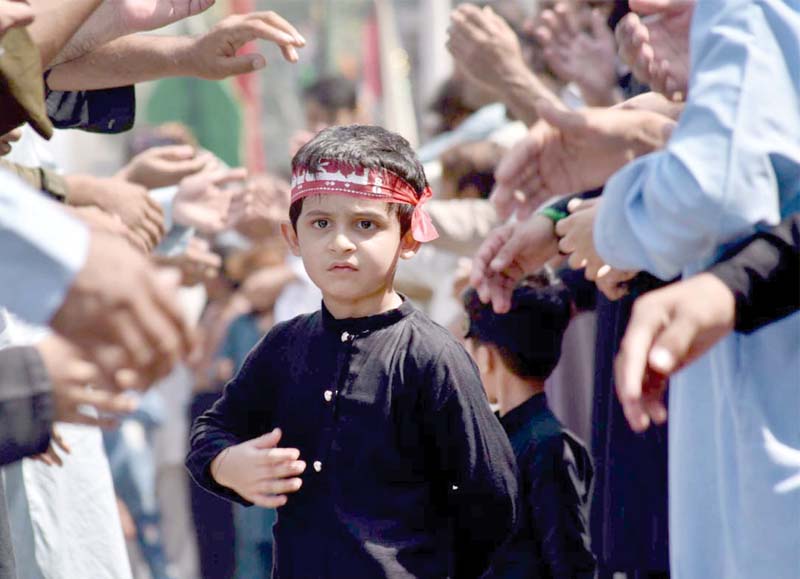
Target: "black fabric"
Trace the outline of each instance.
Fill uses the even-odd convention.
[[[231,503],[212,494],[191,480],[190,485],[190,502],[198,549],[200,575],[201,579],[234,579],[236,572],[235,527],[233,509]],[[220,392],[205,392],[195,395],[189,408],[190,420],[194,421],[214,405],[220,396]]]
[[[301,489],[277,512],[273,577],[283,579],[344,578],[477,578],[486,570],[490,556],[513,530],[517,491],[513,452],[501,427],[490,410],[474,363],[449,332],[430,321],[406,301],[396,310],[365,318],[337,320],[324,310],[279,324],[257,345],[215,406],[194,423],[187,466],[197,482],[218,495],[246,504],[241,497],[214,482],[208,469],[214,457],[223,449],[279,427],[284,431],[281,446],[298,448],[308,466]]]
[[[729,287],[736,299],[736,316],[735,329],[740,332],[749,333],[791,314],[800,309],[800,212],[786,218],[777,226],[768,231],[759,232],[748,240],[725,253],[717,264],[708,270]]]
[[[501,422],[511,442],[518,464],[521,509],[518,524],[512,538],[496,554],[484,579],[561,579],[590,578],[594,576],[595,559],[591,552],[588,531],[588,504],[593,473],[590,457],[582,442],[563,427],[547,406],[546,398],[543,393],[534,396],[501,418]]]
[[[134,126],[136,108],[135,87],[131,85],[124,87],[85,91],[56,91],[46,90],[46,98],[47,114],[55,127],[61,129],[79,129],[89,132],[115,134],[130,130]]]
[[[616,572],[669,572],[668,530],[667,425],[653,425],[643,433],[634,433],[628,424],[616,395],[614,376],[614,361],[629,321],[633,303],[640,295],[667,284],[647,274],[639,274],[630,284],[630,294],[612,303],[598,292],[595,362],[595,388],[592,423],[592,453],[596,473],[591,506],[591,526],[592,548],[597,557],[600,577],[610,577]]]
[[[44,452],[48,448],[54,411],[49,378],[37,351],[32,347],[13,347],[0,351],[0,465],[10,464],[26,457]]]

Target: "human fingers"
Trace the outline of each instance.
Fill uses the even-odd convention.
[[[270,496],[266,495],[255,495],[247,497],[255,506],[273,509],[284,506],[287,502],[288,498],[284,495],[274,495]]]
[[[486,29],[485,21],[480,9],[471,5],[465,5],[451,14],[452,34],[456,37],[460,37],[474,46],[475,43],[484,43],[489,39],[489,35]]]
[[[51,443],[47,450],[41,455],[44,460],[43,461],[50,466],[63,467],[63,461],[62,459],[56,450],[52,437],[51,439]]]
[[[72,453],[70,446],[66,442],[58,430],[53,429],[51,433],[51,447],[57,447],[64,451],[65,453],[70,454]]]
[[[275,448],[279,442],[282,436],[282,431],[278,428],[274,428],[273,430],[258,437],[253,439],[251,441],[256,448],[267,449]]]
[[[29,25],[33,22],[35,14],[34,10],[25,2],[12,1],[3,3],[3,14],[0,20],[0,34],[4,34],[8,30],[12,28]]]
[[[512,269],[512,265],[518,261],[518,257],[526,248],[526,240],[519,234],[519,230],[515,230],[507,239],[498,250],[495,256],[490,263],[490,267],[493,272],[502,273],[507,276],[520,279],[526,273],[516,269]]]
[[[259,464],[263,466],[269,466],[273,467],[282,463],[298,461],[300,454],[299,449],[293,448],[282,448],[275,448],[261,449],[262,451],[258,460]]]
[[[271,467],[269,477],[271,479],[282,479],[299,476],[306,470],[306,462],[299,460],[285,460]]]
[[[570,44],[577,36],[581,32],[579,24],[578,14],[575,8],[566,2],[559,2],[554,7],[552,11],[555,19],[555,32],[561,44],[566,45]]]
[[[629,424],[634,431],[641,432],[649,426],[650,419],[642,399],[643,382],[648,364],[648,354],[655,339],[667,320],[667,312],[658,304],[641,298],[634,303],[632,315],[615,361],[614,367],[617,395]]]
[[[179,357],[183,357],[193,349],[193,337],[182,311],[174,297],[179,281],[179,276],[170,271],[160,271],[155,275],[149,276],[150,282],[150,292],[160,311],[170,324],[170,335],[177,336]]]
[[[296,492],[302,487],[302,479],[295,477],[293,478],[274,480],[268,480],[258,483],[256,490],[258,494],[270,496],[271,495],[281,495]]]
[[[635,12],[644,15],[652,15],[682,11],[695,4],[696,0],[630,0],[629,5],[630,9]]]
[[[10,153],[12,149],[11,145],[5,142],[0,142],[0,156],[4,156]]]
[[[698,335],[699,329],[699,324],[678,307],[675,315],[655,340],[648,356],[648,363],[653,370],[668,376],[688,362],[691,348]]]
[[[292,39],[291,44],[298,47],[302,47],[306,45],[306,40],[297,30],[293,25],[274,11],[251,13],[247,19],[256,19],[268,24],[278,30],[282,32]]]
[[[664,385],[667,379],[662,376],[655,376],[654,379],[659,380],[661,384],[644,397],[643,404],[645,411],[653,422],[658,425],[664,424],[667,419],[667,409],[664,400]]]
[[[505,274],[497,274],[491,277],[488,281],[490,300],[494,312],[500,314],[506,313],[510,311],[513,292],[519,280],[522,276],[515,276],[516,279],[508,276]]]
[[[506,224],[497,228],[490,233],[481,245],[478,251],[473,258],[472,268],[469,279],[472,286],[478,289],[481,282],[489,273],[490,269],[489,265],[495,257],[497,253],[509,238],[513,229],[513,224]]]
[[[223,171],[215,175],[212,180],[212,183],[218,186],[223,186],[232,183],[236,183],[244,181],[247,177],[248,173],[246,168],[241,167]]]
[[[156,158],[158,158],[170,161],[188,161],[196,158],[196,148],[190,145],[166,145],[152,148],[148,152]]]
[[[151,250],[159,244],[162,238],[160,227],[157,222],[149,218],[149,216],[145,216],[139,223],[136,228],[146,240],[149,248]]]
[[[220,57],[218,64],[223,77],[235,76],[254,72],[263,69],[267,66],[267,62],[266,58],[259,54],[255,53],[249,53],[236,56],[228,57]]]

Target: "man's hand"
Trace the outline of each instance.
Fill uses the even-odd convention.
[[[688,87],[689,65],[689,32],[695,4],[695,0],[630,0],[631,11],[618,25],[615,32],[619,48],[619,56],[631,69],[636,78],[672,100],[685,100]],[[640,19],[639,14],[646,16]]]
[[[597,280],[598,272],[611,270],[595,250],[593,236],[593,229],[596,213],[602,198],[585,200],[573,199],[568,206],[571,215],[559,221],[556,225],[556,233],[559,238],[559,252],[569,256],[568,263],[572,269],[585,269],[585,277],[591,281]]]
[[[84,206],[80,207],[72,206],[67,206],[67,210],[94,230],[116,236],[126,240],[134,249],[144,254],[148,254],[150,250],[149,245],[142,237],[133,232],[122,220],[119,216],[110,214],[96,206]]]
[[[482,8],[469,4],[463,4],[452,12],[447,47],[460,67],[475,81],[494,91],[501,90],[505,84],[517,77],[520,71],[526,68],[519,39],[509,25],[489,7]]]
[[[544,57],[551,70],[562,80],[568,83],[573,82],[581,89],[581,93],[588,106],[609,106],[621,101],[621,94],[617,85],[616,62],[617,47],[614,37],[601,11],[565,2],[558,2],[553,9],[544,10],[540,15],[534,29],[535,36],[543,48]]]
[[[663,147],[671,132],[674,122],[660,114],[642,110],[590,108],[573,111],[557,108],[543,99],[536,104],[541,119],[532,128],[527,136],[513,147],[502,160],[495,172],[496,186],[491,199],[502,218],[516,211],[519,218],[524,219],[547,199],[589,190],[602,186],[611,175],[634,158]]]
[[[628,282],[637,276],[638,272],[619,270],[606,265],[598,271],[597,278],[595,281],[597,288],[611,301],[616,301],[627,295],[629,291]]]
[[[33,460],[41,462],[50,467],[56,466],[61,467],[63,466],[63,461],[56,448],[57,447],[61,449],[61,451],[67,454],[71,454],[71,449],[66,443],[56,428],[52,428],[50,443],[47,450],[43,453],[29,457]]]
[[[242,285],[241,291],[255,311],[268,311],[272,309],[286,285],[295,280],[296,276],[289,265],[280,265],[262,268],[248,276]]]
[[[186,145],[153,147],[144,151],[135,157],[114,176],[118,178],[151,189],[176,185],[187,176],[217,168],[220,163],[216,156],[207,151],[197,151],[194,147]]]
[[[12,149],[12,144],[20,140],[22,136],[22,128],[17,128],[1,136],[0,137],[0,156],[4,156],[10,153]]]
[[[305,46],[305,40],[293,26],[276,13],[269,11],[241,15],[234,14],[221,21],[206,33],[198,37],[179,55],[192,76],[212,80],[220,80],[230,76],[248,73],[265,68],[267,61],[262,55],[254,53],[238,55],[236,54],[246,43],[259,39],[272,42],[279,46],[285,59],[293,63],[300,60],[296,49]]]
[[[100,371],[95,365],[88,362],[83,358],[80,351],[60,336],[50,335],[36,345],[53,387],[55,421],[105,427],[113,426],[113,421],[109,416],[121,416],[133,412],[139,404],[135,400],[126,394],[104,389],[93,389],[90,384],[97,388],[103,384]],[[88,415],[83,409],[87,406],[93,406],[101,416]]]
[[[133,386],[146,387],[169,372],[177,360],[184,357],[191,350],[191,339],[181,312],[173,297],[177,289],[174,284],[167,284],[143,257],[118,238],[97,232],[92,232],[86,263],[75,278],[61,306],[51,321],[51,327],[78,347],[87,358],[100,367],[106,380],[116,380],[119,386],[120,370],[128,369],[137,373]]]
[[[0,0],[0,38],[8,30],[14,28],[29,25],[34,19],[34,10],[25,2],[17,0]]]
[[[735,298],[729,288],[711,273],[703,273],[694,277],[648,293],[637,299],[615,363],[615,377],[617,394],[631,428],[638,433],[646,430],[652,421],[660,425],[667,419],[667,412],[663,400],[667,377],[696,359],[733,330],[735,318]]]
[[[164,236],[165,228],[161,207],[150,197],[147,189],[118,178],[98,178],[81,175],[67,176],[69,187],[66,203],[76,206],[96,206],[108,213],[119,216],[125,225],[141,238],[148,252],[155,248]]]
[[[477,291],[482,302],[487,303],[491,302],[496,313],[507,313],[511,306],[511,296],[516,285],[525,276],[536,271],[558,253],[558,240],[555,234],[553,221],[545,216],[534,214],[525,221],[506,224],[491,232],[480,248],[473,261],[470,283]]]
[[[189,240],[186,250],[181,254],[174,256],[159,256],[155,258],[157,265],[177,268],[181,273],[182,285],[191,286],[218,276],[222,265],[222,259],[220,255],[211,251],[209,242],[203,238],[193,237]]]
[[[302,479],[298,477],[305,471],[306,465],[304,461],[298,460],[300,455],[299,450],[292,448],[277,448],[282,434],[278,428],[271,432],[249,441],[228,448],[222,451],[211,463],[211,474],[217,483],[234,491],[242,497],[256,505],[267,508],[275,508],[285,505],[287,501],[287,494],[298,491],[302,485]]]
[[[196,228],[204,233],[217,233],[230,225],[231,210],[235,200],[248,197],[245,181],[247,173],[244,168],[230,170],[224,169],[192,175],[181,181],[178,192],[173,202],[173,216],[176,222]]]

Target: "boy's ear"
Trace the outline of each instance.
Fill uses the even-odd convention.
[[[418,252],[421,246],[421,243],[415,240],[411,231],[410,230],[401,238],[400,253],[399,255],[401,259],[410,259]]]
[[[297,235],[292,224],[288,221],[283,221],[280,225],[281,233],[291,252],[295,256],[300,256],[300,250]]]

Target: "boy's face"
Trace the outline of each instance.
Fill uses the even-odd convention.
[[[283,224],[282,230],[293,253],[301,257],[311,279],[320,289],[329,308],[334,304],[344,307],[355,315],[370,315],[370,305],[393,291],[393,279],[398,258],[408,259],[415,254],[419,246],[410,233],[401,238],[398,216],[389,212],[389,204],[385,202],[337,195],[321,195],[305,198],[296,231],[288,224]]]

